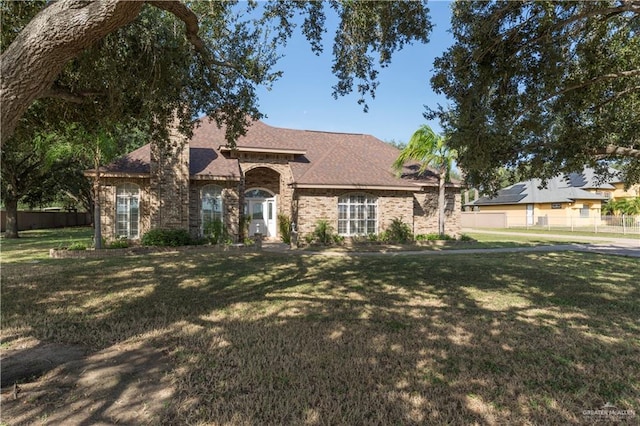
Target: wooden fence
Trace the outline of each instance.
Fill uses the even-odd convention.
[[[57,211],[53,212],[41,211],[18,211],[18,230],[21,231],[35,229],[43,229],[82,226],[86,226],[92,223],[90,213],[82,212],[63,212]],[[2,210],[0,213],[1,232],[4,232],[6,228],[6,211]]]

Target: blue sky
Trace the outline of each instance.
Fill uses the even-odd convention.
[[[309,43],[297,32],[282,53],[286,56],[280,60],[277,67],[285,74],[274,84],[271,91],[259,89],[260,110],[268,116],[263,121],[273,126],[301,129],[370,134],[385,141],[393,140],[407,142],[414,131],[421,125],[427,123],[436,131],[441,131],[437,121],[428,121],[424,118],[425,104],[434,107],[439,103],[446,106],[446,98],[432,92],[429,82],[433,68],[433,60],[454,43],[450,31],[450,1],[432,1],[428,6],[434,27],[428,44],[416,44],[406,47],[394,55],[391,65],[380,72],[379,83],[375,99],[368,99],[369,113],[364,113],[361,105],[357,104],[357,94],[334,99],[331,94],[336,80],[331,72],[333,29],[325,35],[325,52],[319,56],[312,54]]]

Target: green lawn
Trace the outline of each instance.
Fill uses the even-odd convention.
[[[487,228],[485,230],[503,232],[512,232],[545,235],[560,235],[575,238],[582,237],[602,237],[617,238],[640,239],[640,235],[637,231],[624,233],[620,232],[594,232],[593,228],[588,229],[576,228],[573,230],[565,228],[555,228],[549,229],[541,227],[537,227],[527,228],[513,227],[511,228]],[[481,233],[480,229],[477,230]]]
[[[640,410],[640,282],[640,262],[636,259],[573,252],[391,257],[333,257],[256,253],[235,255],[189,252],[97,260],[47,259],[32,252],[39,238],[59,241],[49,233],[15,242],[3,241],[2,290],[2,345],[7,347],[20,336],[32,336],[46,341],[81,344],[97,350],[137,339],[163,349],[173,365],[169,379],[177,391],[164,411],[157,414],[157,423],[191,424],[584,424],[583,410],[597,409],[608,402],[620,409]]]
[[[0,240],[0,259],[3,263],[25,261],[41,261],[49,259],[49,249],[66,247],[75,242],[80,242],[84,243],[88,246],[92,245],[93,229],[88,227],[78,227],[76,228],[67,228],[48,230],[37,230],[23,231],[19,232],[20,238],[16,239],[7,239],[3,237]]]

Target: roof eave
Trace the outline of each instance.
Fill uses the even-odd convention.
[[[306,155],[306,150],[287,149],[273,148],[249,147],[236,146],[235,148],[228,147],[223,145],[219,147],[219,152],[239,152],[258,153],[277,154],[281,154],[299,156]]]
[[[290,185],[296,189],[345,189],[368,190],[387,190],[408,191],[415,192],[421,190],[421,185],[407,186],[381,185],[353,184],[316,184],[294,183]]]
[[[100,177],[103,178],[149,178],[151,173],[128,172],[100,171]],[[84,176],[89,177],[96,177],[96,170],[87,170],[83,172]]]
[[[225,181],[229,181],[240,182],[240,179],[241,180],[239,176],[227,175],[228,176],[220,175],[209,175],[195,174],[197,175],[192,175],[190,176],[190,180],[202,180]]]

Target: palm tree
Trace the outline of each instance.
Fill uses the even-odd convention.
[[[436,134],[428,125],[422,125],[412,136],[405,148],[401,150],[400,154],[392,166],[399,174],[402,170],[404,163],[410,160],[414,160],[420,163],[419,174],[430,168],[434,169],[438,175],[439,186],[438,209],[438,230],[439,234],[444,235],[445,231],[445,184],[449,181],[454,161],[457,155],[456,151],[448,147],[445,138]]]

